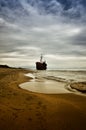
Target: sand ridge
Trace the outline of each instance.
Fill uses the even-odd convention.
[[[54,94],[56,95],[50,94],[43,94],[33,93],[19,88],[19,84],[30,80],[28,79],[31,79],[23,75],[26,73],[29,73],[30,71],[22,69],[0,68],[0,130],[85,130],[86,128],[86,97],[81,96],[72,94]]]

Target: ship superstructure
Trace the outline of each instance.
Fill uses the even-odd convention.
[[[47,65],[46,61],[43,61],[43,55],[41,55],[40,60],[40,62],[36,62],[36,69],[39,70],[46,70],[47,69]]]

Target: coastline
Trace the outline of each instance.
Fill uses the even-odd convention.
[[[21,69],[3,68],[0,68],[0,129],[3,130],[49,130],[56,130],[54,129],[61,130],[85,130],[86,128],[86,97],[78,95],[72,94],[45,94],[35,93],[21,89],[19,88],[19,84],[30,80],[31,79],[23,74],[28,73],[32,71]]]
[[[79,91],[79,92],[86,93],[86,82],[73,82],[75,83],[71,83],[70,86],[72,89],[75,89]]]

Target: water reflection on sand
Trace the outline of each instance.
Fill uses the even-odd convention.
[[[64,93],[69,93],[71,92],[66,89],[65,88],[66,83],[49,80],[43,79],[37,79],[35,80],[33,79],[29,82],[27,82],[20,85],[21,88],[34,92],[43,93],[49,94]]]
[[[20,87],[27,90],[34,92],[43,93],[49,94],[68,93],[77,93],[79,92],[75,89],[77,88],[71,88],[70,85],[75,82],[82,82],[80,81],[85,82],[86,80],[86,71],[36,71],[38,72],[31,74],[33,73],[25,74],[25,75],[30,77],[33,79],[28,82],[21,84]]]

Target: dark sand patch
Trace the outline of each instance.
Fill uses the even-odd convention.
[[[71,83],[70,87],[73,89],[75,89],[81,92],[86,93],[86,82],[74,82],[76,83]]]

